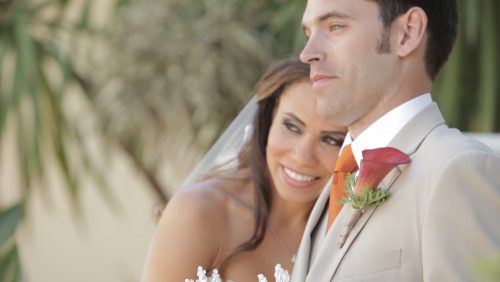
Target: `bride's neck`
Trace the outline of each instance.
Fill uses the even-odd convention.
[[[312,204],[301,204],[291,203],[283,199],[278,196],[274,196],[272,201],[272,205],[269,217],[269,224],[271,224],[277,228],[290,229],[299,228],[303,229],[307,221],[309,215],[312,208]]]

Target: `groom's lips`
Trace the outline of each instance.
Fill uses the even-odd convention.
[[[283,166],[281,166],[281,171],[284,179],[286,183],[292,186],[299,188],[308,188],[315,185],[319,182],[321,181],[322,177],[314,177],[314,180],[308,181],[301,181],[294,179],[288,175],[288,174],[285,170],[285,169],[290,170],[296,173],[299,173],[287,167]]]
[[[335,78],[335,76],[329,75],[317,74],[312,76],[311,75],[310,79],[313,85],[313,87],[317,87],[324,83],[325,83]]]
[[[330,78],[331,76],[320,74],[316,74],[318,75],[314,75],[310,77],[310,79],[313,83],[314,82],[327,78]]]

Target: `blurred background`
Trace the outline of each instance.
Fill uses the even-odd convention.
[[[61,281],[138,281],[155,224],[154,214],[168,199],[228,123],[251,97],[254,83],[271,60],[298,54],[305,41],[300,24],[305,0],[0,0],[0,281],[56,282]],[[433,93],[449,124],[473,135],[500,151],[500,82],[498,78],[500,71],[500,22],[494,18],[500,13],[500,2],[495,0],[460,0],[460,33],[453,54],[437,80]],[[499,268],[488,262],[481,265],[484,276],[498,274]]]

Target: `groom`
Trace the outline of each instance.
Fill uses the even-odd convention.
[[[394,147],[408,155],[412,162],[397,167],[388,173],[378,187],[391,193],[389,199],[379,206],[366,208],[349,233],[343,228],[352,217],[353,207],[349,204],[340,207],[336,190],[325,189],[312,211],[300,246],[292,277],[293,282],[354,281],[473,281],[479,278],[474,266],[480,261],[500,254],[500,157],[484,145],[447,126],[437,106],[432,100],[430,93],[433,81],[452,49],[457,31],[457,4],[455,0],[308,0],[303,19],[303,27],[308,39],[300,58],[311,66],[311,75],[320,114],[338,124],[347,126],[349,130],[340,159],[351,150],[358,168],[361,163],[363,150],[384,147]],[[342,231],[346,236],[343,244],[340,236]],[[354,173],[361,173],[354,168]]]

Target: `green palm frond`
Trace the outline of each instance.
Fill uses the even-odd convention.
[[[62,47],[61,34],[84,32],[88,25],[88,9],[86,9],[77,27],[65,18],[67,6],[74,1],[52,0],[41,1],[23,0],[2,1],[0,16],[0,147],[3,143],[6,129],[12,130],[16,140],[16,156],[19,161],[20,187],[10,187],[20,191],[20,205],[26,205],[30,201],[31,192],[34,187],[45,188],[48,167],[54,164],[65,182],[68,194],[76,208],[79,204],[79,196],[81,173],[99,178],[100,170],[94,168],[95,164],[89,157],[88,147],[81,139],[80,127],[66,110],[67,87],[71,85],[79,85],[81,81],[74,76],[80,72],[72,64],[69,52]],[[2,265],[10,269],[16,264],[11,261],[17,258],[17,249],[8,241],[2,241],[0,245]],[[51,16],[47,16],[46,10],[52,10]],[[14,275],[7,279],[13,279],[18,276]],[[9,244],[11,251],[5,250]],[[9,238],[15,233],[9,232]],[[16,228],[17,224],[8,226]]]
[[[23,204],[17,204],[5,210],[0,210],[0,281],[10,282],[11,281],[20,281],[20,263],[16,244],[12,241],[12,237],[17,227],[21,222],[23,214]]]

